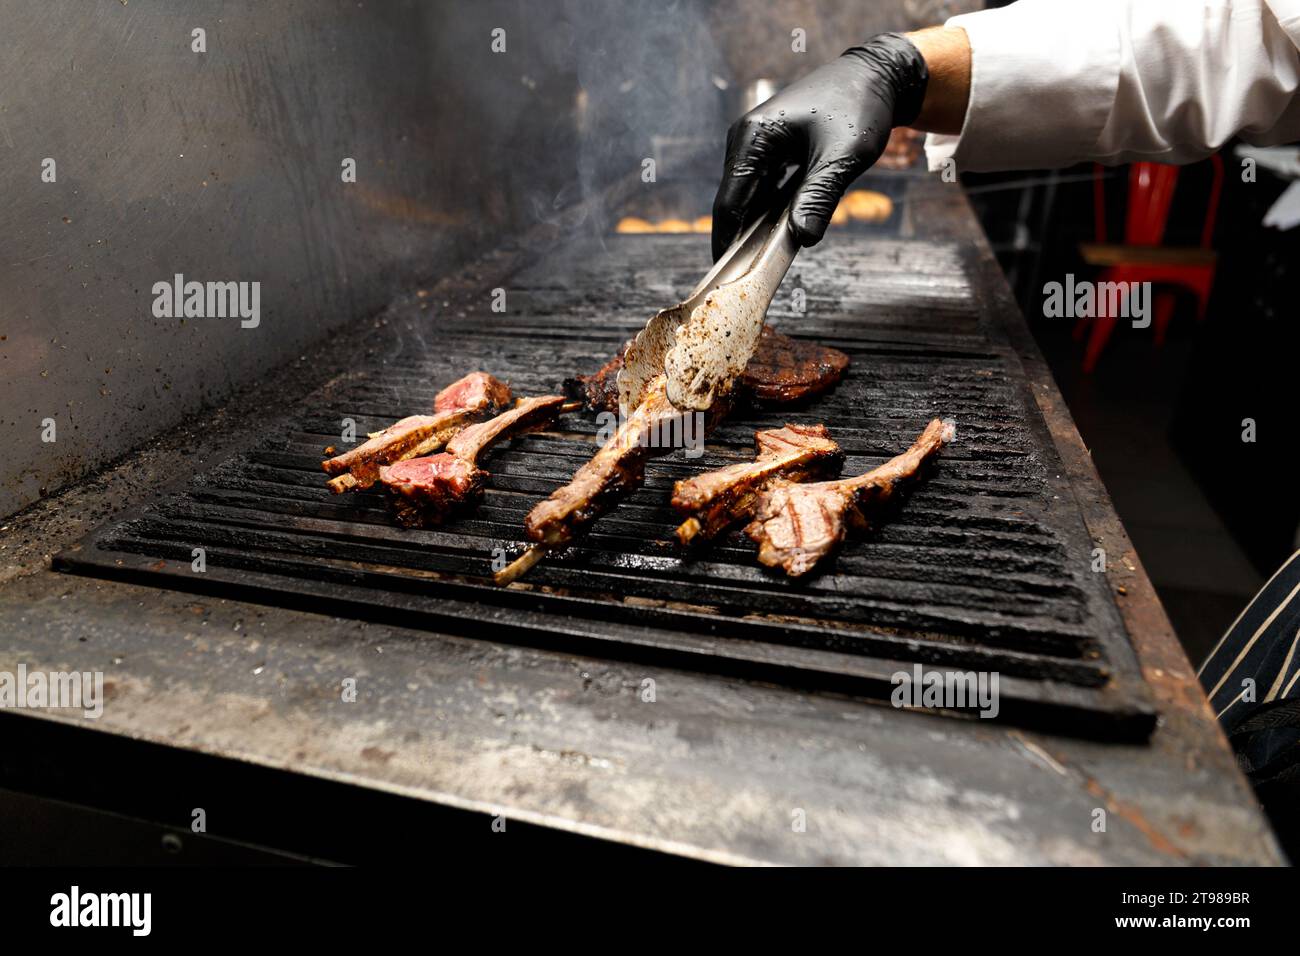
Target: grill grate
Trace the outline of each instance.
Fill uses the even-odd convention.
[[[440,530],[403,530],[392,524],[380,491],[330,495],[318,463],[348,417],[362,434],[428,408],[438,387],[476,367],[510,381],[517,395],[550,393],[567,374],[595,369],[657,308],[680,298],[705,263],[707,240],[690,236],[631,236],[557,252],[509,280],[507,314],[438,317],[410,309],[423,331],[387,360],[377,361],[293,416],[291,426],[57,558],[63,570],[443,629],[510,642],[662,663],[869,697],[888,695],[891,675],[912,665],[999,672],[1003,717],[1102,736],[1144,736],[1154,724],[1149,699],[1102,575],[1090,573],[1091,544],[1016,357],[972,289],[973,250],[960,244],[849,236],[801,255],[769,316],[780,329],[845,350],[854,362],[839,388],[803,410],[739,411],[713,434],[703,457],[672,456],[649,464],[646,484],[575,547],[547,558],[517,587],[502,591],[489,583],[495,549],[519,552],[524,514],[594,453],[595,416],[568,416],[561,431],[523,436],[487,456],[490,485],[481,508]],[[847,546],[825,572],[795,583],[756,564],[753,546],[737,531],[689,560],[674,548],[668,492],[676,478],[751,457],[753,431],[787,422],[824,422],[847,453],[844,474],[858,474],[899,452],[935,416],[956,418],[959,437],[892,520]],[[806,291],[807,315],[788,311],[795,286]],[[189,567],[195,547],[205,548],[206,572]]]

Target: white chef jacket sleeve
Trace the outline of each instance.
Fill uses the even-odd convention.
[[[960,135],[928,135],[926,148],[930,169],[939,170],[951,159],[959,170],[980,171],[1060,167],[1083,161],[1119,163],[1143,160],[1172,163],[1189,162],[1213,153],[1235,134],[1258,146],[1300,140],[1300,0],[1020,0],[1011,6],[954,17],[946,25],[966,30],[972,50],[970,99]]]

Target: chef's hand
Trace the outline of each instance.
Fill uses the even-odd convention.
[[[843,193],[883,152],[893,127],[911,125],[921,110],[929,75],[924,57],[914,44],[899,34],[881,34],[813,71],[734,123],[728,133],[724,174],[713,205],[712,248],[715,261],[747,225],[766,212],[780,178],[788,165],[801,165],[802,182],[795,193],[790,225],[800,247],[819,242]]]

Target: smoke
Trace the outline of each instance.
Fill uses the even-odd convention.
[[[652,138],[679,139],[721,139],[727,127],[723,100],[713,78],[725,69],[707,20],[705,4],[684,0],[663,4],[612,4],[591,0],[570,0],[569,7],[578,45],[577,74],[585,114],[580,117],[580,144],[577,172],[582,198],[589,199],[619,176],[639,173],[643,159],[652,158]],[[656,176],[671,176],[679,170],[656,169]]]
[[[553,191],[535,192],[528,198],[535,221],[602,234],[612,214],[600,197],[613,182],[643,175],[646,160],[658,160],[653,172],[657,181],[681,172],[655,150],[656,141],[701,139],[721,143],[726,127],[725,104],[715,79],[725,68],[707,21],[709,5],[699,0],[678,0],[664,4],[565,0],[560,18],[542,26],[552,75],[570,75],[573,84],[554,120],[565,125],[574,142],[569,178]]]
[[[718,6],[709,0],[672,0],[650,3],[633,0],[563,0],[538,4],[515,0],[480,0],[473,4],[434,4],[425,10],[428,41],[427,122],[412,132],[428,159],[426,182],[440,209],[459,213],[467,228],[459,235],[468,248],[499,244],[502,237],[542,223],[599,235],[612,211],[599,199],[610,184],[638,177],[645,159],[654,158],[656,140],[698,137],[714,148],[719,167],[729,112],[715,78],[729,74],[709,21]],[[666,159],[655,172],[659,183],[676,172]],[[489,37],[501,30],[505,49],[494,53]]]

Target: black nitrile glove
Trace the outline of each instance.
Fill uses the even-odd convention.
[[[724,174],[713,205],[712,250],[716,261],[746,225],[766,212],[783,171],[792,163],[803,167],[802,180],[795,193],[790,225],[800,246],[812,246],[821,239],[840,198],[852,182],[881,156],[893,127],[912,123],[920,111],[928,78],[926,63],[917,48],[900,34],[881,34],[813,71],[735,122],[729,129]]]

